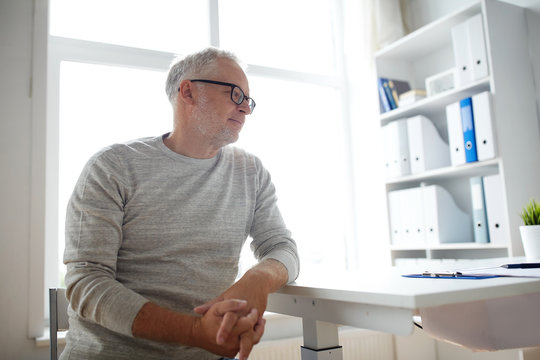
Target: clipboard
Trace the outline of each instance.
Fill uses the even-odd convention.
[[[485,279],[499,277],[499,275],[488,274],[484,275],[482,274],[478,274],[470,275],[464,274],[458,271],[445,271],[435,272],[425,271],[422,273],[410,274],[406,274],[402,275],[403,277],[414,278],[440,279],[449,279],[472,280]]]

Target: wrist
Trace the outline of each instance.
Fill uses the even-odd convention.
[[[284,265],[279,261],[272,259],[267,259],[247,271],[244,275],[241,280],[246,280],[253,286],[254,286],[268,294],[276,291],[285,285],[288,280],[288,272]]]

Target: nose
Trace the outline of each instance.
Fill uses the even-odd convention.
[[[250,115],[251,113],[251,109],[248,103],[248,99],[246,98],[244,98],[241,104],[238,105],[238,109],[239,108],[241,112],[245,113],[246,115]]]

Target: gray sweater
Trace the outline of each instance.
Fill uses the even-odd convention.
[[[215,359],[220,358],[200,349],[136,339],[131,332],[133,320],[142,306],[149,301],[180,312],[193,313],[193,308],[214,298],[232,285],[237,275],[240,251],[248,236],[252,237],[251,249],[258,260],[270,258],[280,261],[288,270],[290,282],[298,276],[299,266],[296,245],[285,225],[278,209],[274,186],[259,159],[235,147],[226,146],[212,159],[192,159],[173,152],[165,146],[161,136],[137,140],[105,148],[90,159],[82,172],[68,205],[66,224],[66,245],[63,262],[67,265],[66,285],[70,305],[70,329],[62,359]]]

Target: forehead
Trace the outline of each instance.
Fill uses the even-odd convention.
[[[249,93],[249,85],[247,77],[242,68],[238,64],[231,60],[227,59],[217,59],[216,64],[217,64],[216,69],[215,80],[233,83],[241,87],[244,92]]]

